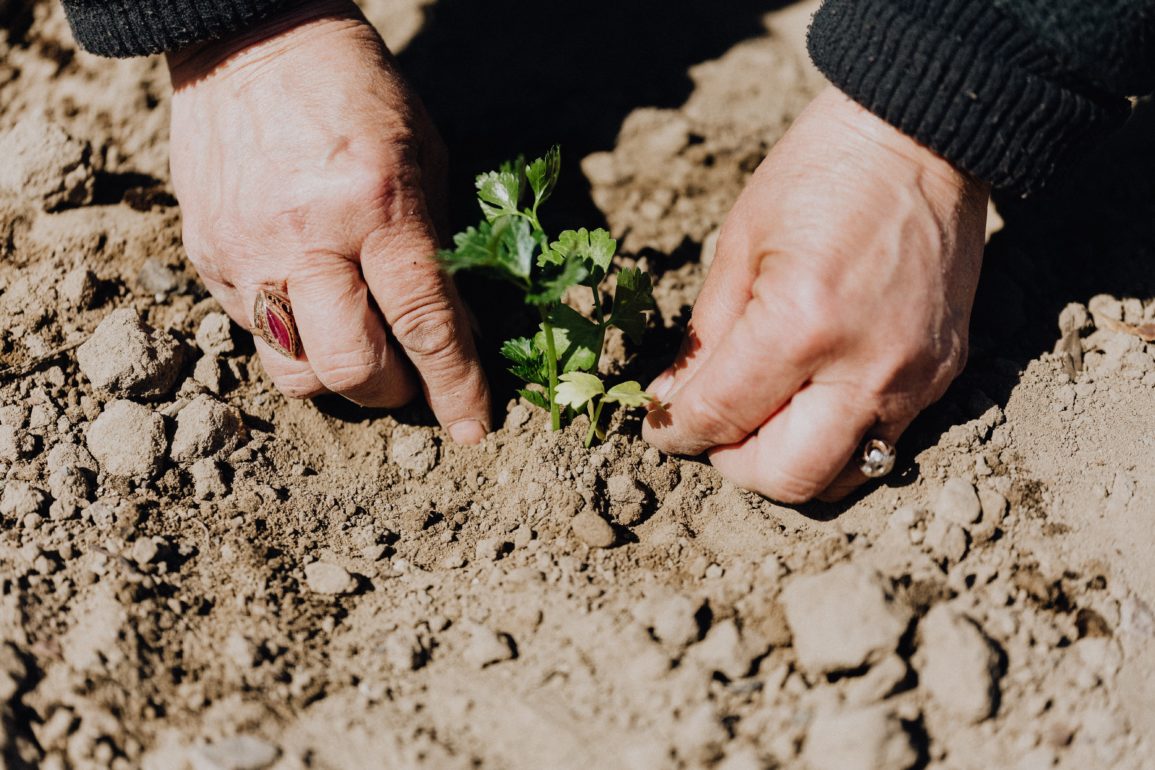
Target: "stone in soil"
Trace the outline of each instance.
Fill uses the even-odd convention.
[[[90,426],[87,433],[87,448],[105,472],[115,476],[130,477],[151,477],[158,473],[163,466],[167,443],[163,417],[145,406],[126,400],[115,400],[108,403],[102,412]]]
[[[644,517],[644,509],[647,499],[646,490],[629,475],[619,474],[606,479],[606,492],[611,504],[611,512],[615,520],[623,526],[633,526],[641,522]]]
[[[422,667],[427,659],[427,651],[419,634],[414,629],[397,629],[389,634],[382,645],[382,651],[386,660],[390,666],[399,671],[413,671]]]
[[[713,625],[707,633],[704,639],[689,649],[688,656],[709,670],[722,674],[731,681],[743,678],[749,673],[751,665],[751,654],[747,649],[737,625],[733,619],[726,619]]]
[[[964,558],[967,552],[968,544],[966,531],[960,526],[944,518],[935,517],[926,528],[924,542],[936,558],[943,559],[951,564],[956,564]]]
[[[844,563],[819,574],[796,577],[783,590],[781,599],[792,634],[795,653],[801,667],[811,673],[829,673],[855,669],[880,660],[894,651],[911,618],[910,609],[896,602],[890,595],[878,574],[856,564]]]
[[[652,630],[655,637],[662,642],[678,648],[684,647],[698,640],[702,632],[697,617],[702,605],[700,601],[696,602],[683,595],[673,595],[655,602],[652,611]]]
[[[280,750],[275,746],[265,741],[249,735],[241,735],[222,740],[212,744],[190,749],[187,758],[193,770],[264,770],[272,765],[280,756]]]
[[[115,396],[149,398],[163,396],[171,391],[180,371],[183,356],[180,344],[169,334],[154,329],[142,320],[133,308],[123,308],[115,311],[103,320],[89,339],[77,349],[77,360],[81,370],[95,388]]]
[[[217,357],[229,354],[235,351],[235,345],[232,335],[232,322],[226,314],[217,312],[210,312],[204,316],[195,335],[195,339],[198,346],[207,356]]]
[[[92,201],[95,177],[91,159],[91,148],[87,143],[71,137],[62,127],[39,116],[23,116],[14,127],[0,133],[0,158],[5,159],[0,165],[0,195],[27,200],[35,200],[48,212],[68,206],[84,205]]]
[[[42,490],[26,482],[13,480],[5,483],[3,490],[0,494],[0,514],[9,517],[18,519],[32,514],[41,515],[47,510],[50,501],[47,494]]]
[[[69,272],[58,286],[58,295],[68,308],[79,310],[87,310],[94,304],[98,287],[98,280],[93,272],[85,268],[78,268]]]
[[[336,595],[352,593],[357,587],[355,578],[344,568],[339,565],[328,562],[318,561],[306,565],[305,570],[306,585],[313,592],[326,595]]]
[[[171,452],[172,459],[179,463],[188,463],[214,454],[223,450],[231,450],[239,442],[243,429],[242,417],[236,409],[207,395],[203,395],[195,398],[180,410],[176,418],[177,426],[173,438]]]
[[[34,436],[17,427],[6,425],[0,425],[0,461],[12,463],[29,457],[34,453],[36,446],[36,441]]]
[[[432,435],[424,432],[413,432],[393,438],[390,451],[390,456],[393,463],[402,468],[410,471],[419,477],[426,475],[436,467],[439,458],[438,446]]]
[[[807,731],[803,757],[810,770],[908,770],[919,758],[898,717],[885,706],[881,705],[857,710],[821,713],[814,718]]]
[[[507,634],[499,633],[487,627],[475,624],[470,629],[470,637],[463,654],[464,660],[472,666],[479,669],[515,658],[516,654],[512,640]]]
[[[979,497],[973,485],[964,479],[958,478],[949,478],[939,492],[934,508],[935,516],[961,526],[966,527],[978,521],[983,513]]]
[[[575,535],[579,540],[592,548],[608,548],[614,544],[616,537],[611,525],[596,513],[587,509],[577,514],[571,521],[571,526]]]
[[[998,656],[992,644],[974,621],[944,603],[934,607],[918,625],[919,655],[916,664],[921,685],[936,703],[956,718],[972,723],[980,722],[991,716],[996,708],[999,690],[998,679]]]
[[[193,493],[196,499],[201,500],[219,499],[228,495],[229,489],[221,464],[211,458],[204,458],[191,464],[188,468],[188,472],[193,484]]]

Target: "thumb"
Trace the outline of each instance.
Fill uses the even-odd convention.
[[[724,227],[718,241],[715,259],[712,263],[701,291],[695,302],[687,331],[675,360],[647,389],[663,403],[685,383],[689,381],[711,352],[727,334],[741,315],[752,296],[752,289],[757,273],[756,267],[748,257],[749,251],[734,227]]]

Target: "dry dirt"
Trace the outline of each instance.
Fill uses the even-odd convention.
[[[732,487],[702,463],[665,457],[639,440],[637,419],[617,417],[612,441],[586,452],[580,424],[556,436],[544,430],[542,414],[510,401],[501,428],[477,449],[453,447],[420,409],[372,415],[332,402],[287,402],[270,385],[244,336],[228,325],[184,261],[166,169],[167,82],[158,61],[105,62],[77,52],[56,4],[6,0],[0,15],[0,767],[260,770],[264,768],[680,768],[1152,768],[1155,753],[1155,349],[1134,332],[1155,315],[1149,265],[1155,245],[1150,112],[1063,187],[1036,202],[1000,201],[1006,227],[991,240],[967,374],[906,436],[895,476],[844,505],[784,508]],[[801,49],[809,4],[775,10],[753,29],[736,24],[727,45],[676,71],[673,91],[606,95],[612,133],[553,137],[579,150],[590,191],[569,187],[571,212],[600,210],[628,253],[657,275],[660,311],[651,353],[620,353],[616,365],[644,377],[669,356],[709,260],[711,236],[755,164],[821,84]],[[453,3],[373,0],[367,11],[397,49],[417,46]],[[457,180],[489,153],[541,149],[507,144],[480,150],[477,139]],[[484,322],[485,289],[472,290]],[[448,124],[451,145],[466,129]]]

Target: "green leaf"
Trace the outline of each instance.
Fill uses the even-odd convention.
[[[508,164],[501,170],[478,175],[476,182],[477,194],[480,205],[490,223],[502,216],[518,214],[522,188],[520,172],[513,170]]]
[[[620,329],[636,344],[641,344],[647,321],[645,312],[655,308],[651,278],[648,274],[636,269],[623,269],[618,274],[613,306],[608,323]]]
[[[577,230],[566,230],[559,234],[558,240],[551,244],[549,249],[543,251],[538,260],[540,266],[565,264],[575,259],[585,262],[591,274],[600,269],[602,275],[608,269],[616,252],[617,243],[606,230],[600,228],[591,232],[584,228]]]
[[[493,222],[484,222],[477,228],[471,227],[454,237],[455,249],[439,251],[438,257],[445,270],[451,274],[463,270],[474,270],[488,272],[499,279],[510,280],[524,288],[531,274],[535,254],[541,244],[530,225],[521,218],[500,217]]]
[[[502,356],[513,364],[508,370],[515,376],[528,383],[546,386],[548,382],[548,374],[544,356],[535,345],[534,341],[527,338],[516,338],[505,342],[500,351]]]
[[[526,300],[529,304],[542,305],[549,305],[560,302],[565,292],[569,287],[581,284],[589,275],[589,270],[583,262],[575,259],[564,263],[560,271],[552,271],[552,273],[537,279],[535,288],[527,293]]]
[[[614,386],[605,394],[604,402],[618,403],[626,407],[637,407],[644,406],[655,400],[654,396],[644,391],[639,383],[635,381],[627,381]]]
[[[512,217],[502,217],[492,227],[498,238],[495,253],[497,263],[500,268],[521,279],[528,279],[532,270],[534,255],[538,246],[538,242],[529,223],[523,219]]]
[[[546,395],[539,391],[527,389],[521,389],[517,391],[521,397],[531,404],[545,410],[549,411],[549,405]]]
[[[526,176],[534,194],[534,210],[549,198],[555,188],[560,172],[560,148],[555,145],[547,153],[544,157],[535,160],[526,167]]]
[[[561,383],[558,387],[556,393],[556,401],[560,404],[577,410],[596,397],[605,393],[604,385],[599,377],[583,372],[570,372],[560,376]]]
[[[587,371],[595,370],[599,360],[604,337],[602,330],[597,324],[583,316],[568,305],[559,305],[551,312],[549,320],[552,326],[556,354],[561,372]],[[534,337],[534,347],[544,355],[546,341],[544,329]]]
[[[483,222],[479,228],[470,227],[466,230],[454,236],[455,249],[444,249],[438,252],[438,258],[445,270],[451,274],[461,270],[482,268],[491,266],[492,262],[491,240],[492,236],[492,225],[488,222]]]

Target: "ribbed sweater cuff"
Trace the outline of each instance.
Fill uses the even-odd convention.
[[[1075,90],[1044,74],[1054,67],[1036,41],[989,3],[970,0],[828,0],[813,18],[807,44],[815,65],[844,93],[900,130],[939,153],[957,167],[999,187],[1026,194],[1037,190],[1060,168],[1099,135],[1122,122],[1129,110],[1125,100],[1111,100]]]
[[[248,28],[280,8],[295,4],[293,0],[65,0],[63,4],[75,37],[82,48],[94,54],[113,57],[129,57],[171,51],[190,44],[221,38]]]

